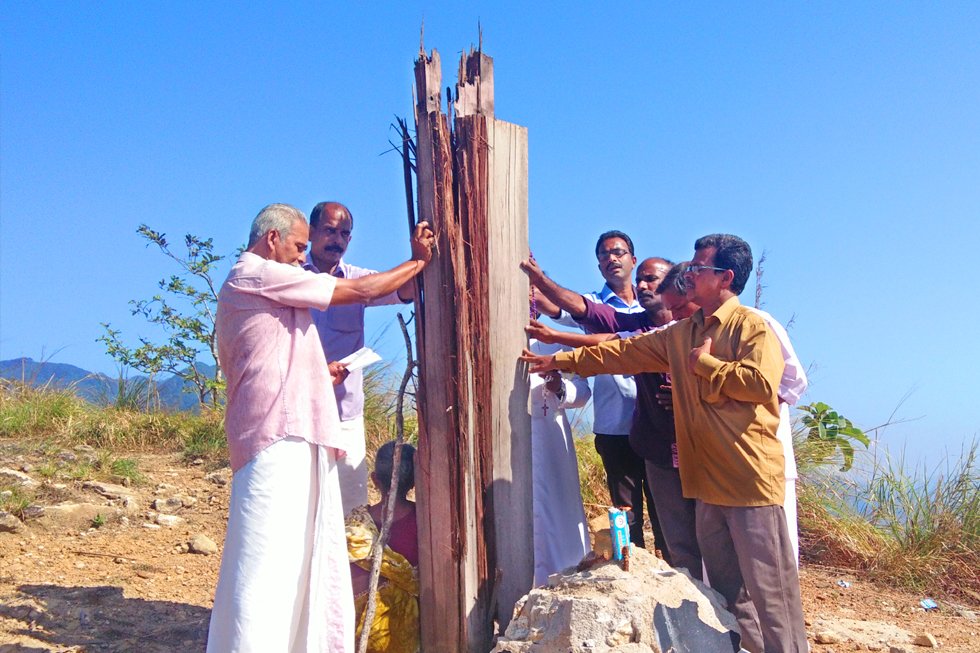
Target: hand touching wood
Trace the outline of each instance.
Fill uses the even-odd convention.
[[[545,278],[545,275],[533,257],[530,257],[521,263],[520,264],[520,269],[527,275],[532,286],[538,286],[540,281]]]
[[[435,241],[433,232],[430,228],[428,222],[422,221],[417,224],[411,238],[411,242],[412,260],[421,261],[427,264],[431,259],[433,246]]]
[[[518,359],[529,364],[529,372],[533,373],[542,374],[558,369],[555,365],[553,355],[537,355],[533,353],[528,349],[524,349],[522,354]]]
[[[531,320],[525,330],[529,337],[536,339],[543,343],[550,344],[558,342],[556,338],[558,332],[554,329],[543,324],[537,320]]]

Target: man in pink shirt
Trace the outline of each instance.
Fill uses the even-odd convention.
[[[226,427],[233,476],[228,527],[208,638],[208,652],[322,651],[331,653],[353,651],[354,615],[336,462],[347,444],[340,433],[338,412],[327,363],[309,311],[337,304],[364,303],[393,292],[420,272],[430,259],[434,237],[426,223],[419,223],[412,237],[412,259],[389,271],[357,279],[342,279],[302,270],[310,230],[303,213],[290,205],[272,204],[261,210],[252,223],[248,245],[219,291],[216,324],[219,360],[227,380]]]

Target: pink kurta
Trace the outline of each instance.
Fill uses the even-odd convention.
[[[227,532],[209,630],[208,653],[348,653],[354,649],[354,610],[334,449],[346,450],[327,364],[309,309],[328,307],[337,281],[331,275],[320,275],[245,252],[234,266],[219,293],[216,323],[220,361],[227,379],[226,430],[233,475]]]
[[[216,323],[219,358],[228,385],[225,423],[231,467],[235,472],[270,445],[287,436],[299,437],[311,443],[346,450],[347,443],[341,437],[337,406],[324,354],[308,309],[327,309],[337,281],[333,276],[313,273],[299,267],[275,262],[245,251],[234,266],[219,293]]]

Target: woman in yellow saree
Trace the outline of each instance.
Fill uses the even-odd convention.
[[[418,546],[415,504],[406,498],[407,493],[414,485],[414,447],[403,443],[395,507],[390,536],[383,553],[376,603],[376,609],[369,636],[368,653],[415,653],[419,649],[418,564]],[[358,507],[347,517],[346,530],[357,617],[357,638],[362,632],[371,563],[370,554],[372,546],[379,535],[383,507],[390,491],[394,442],[388,442],[378,450],[372,479],[382,494],[381,502],[368,507]]]

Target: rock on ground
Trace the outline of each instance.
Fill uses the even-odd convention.
[[[189,552],[193,553],[207,555],[217,554],[218,550],[218,546],[213,540],[202,534],[197,534],[188,541]]]
[[[52,529],[70,530],[85,529],[92,525],[94,521],[108,522],[113,521],[118,521],[124,512],[118,508],[102,504],[80,503],[66,503],[44,507],[43,515],[39,517],[38,522]]]
[[[82,485],[83,489],[90,489],[110,499],[122,499],[135,496],[135,491],[130,488],[121,485],[98,481],[85,481]]]
[[[17,533],[23,530],[24,526],[21,520],[12,514],[4,511],[0,511],[0,532],[13,533]]]
[[[935,636],[930,633],[925,633],[917,636],[913,642],[917,646],[929,648],[939,648],[938,642]]]
[[[908,644],[912,642],[912,634],[908,631],[891,624],[878,621],[868,621],[840,618],[828,619],[818,618],[813,621],[814,642],[821,644],[829,644],[845,642],[863,646],[876,646],[881,651],[892,645],[899,646]]]
[[[27,474],[21,471],[5,467],[0,469],[0,481],[8,483],[12,483],[24,486],[32,486],[37,483]]]
[[[737,638],[737,627],[734,617],[723,608],[723,600],[718,594],[684,572],[676,570],[643,549],[636,548],[632,557],[630,571],[623,571],[616,562],[607,562],[583,572],[552,575],[546,587],[535,588],[515,605],[515,616],[494,649],[494,653],[602,653],[608,651],[631,651],[635,653],[656,653],[673,649],[674,653],[730,653]]]

